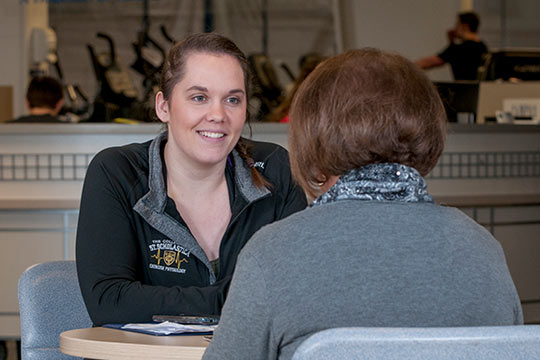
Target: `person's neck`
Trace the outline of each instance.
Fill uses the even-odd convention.
[[[49,108],[45,107],[31,107],[29,113],[30,111],[30,115],[50,115],[54,116],[54,109]]]
[[[462,36],[462,40],[465,41],[473,41],[478,42],[480,41],[479,37],[477,33],[469,32],[465,32]]]
[[[168,144],[165,147],[165,162],[167,170],[167,193],[172,199],[191,197],[208,196],[214,192],[225,179],[225,172],[226,160],[214,166],[204,166],[173,155],[168,149]]]

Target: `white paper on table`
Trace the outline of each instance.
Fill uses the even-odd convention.
[[[152,324],[146,323],[132,323],[122,326],[122,329],[131,330],[137,330],[161,335],[165,335],[185,333],[196,332],[212,332],[216,329],[218,325],[187,325],[167,321],[159,323]]]

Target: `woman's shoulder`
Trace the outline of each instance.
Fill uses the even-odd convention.
[[[88,168],[88,173],[93,173],[97,171],[102,172],[107,172],[108,174],[133,172],[138,173],[142,172],[146,173],[148,170],[148,150],[150,145],[150,141],[143,143],[134,143],[120,146],[110,147],[102,150],[95,155],[91,161]]]
[[[287,150],[282,146],[278,144],[269,142],[259,141],[243,138],[242,140],[246,143],[249,149],[251,155],[255,161],[259,160],[263,161],[268,158],[275,156],[288,156]]]
[[[274,143],[249,140],[244,140],[248,146],[250,155],[254,161],[254,167],[266,177],[274,184],[280,183],[288,187],[288,180],[291,176],[290,169],[289,155],[287,150],[280,145]]]
[[[277,166],[278,168],[284,166],[289,170],[289,155],[287,150],[282,146],[278,144],[267,142],[244,139],[243,140],[248,146],[250,155],[253,159],[255,163],[255,167],[259,170],[265,170],[269,167],[273,167]]]
[[[111,163],[116,165],[118,161],[125,161],[143,159],[148,159],[148,149],[151,142],[146,142],[144,143],[133,143],[120,146],[109,147],[102,150],[97,153],[92,160],[92,162],[98,162],[103,164],[107,164]]]
[[[85,187],[90,187],[103,189],[114,189],[114,191],[122,193],[136,201],[142,193],[146,192],[149,172],[148,153],[150,142],[145,143],[136,143],[104,149],[95,155],[88,167],[85,177]]]

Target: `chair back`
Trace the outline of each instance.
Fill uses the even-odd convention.
[[[511,360],[540,359],[540,325],[527,325],[523,326],[469,327],[437,328],[339,328],[324,330],[316,333],[305,340],[297,349],[292,360],[329,360],[333,359],[348,360],[356,359],[369,360],[376,359],[395,360],[400,359],[417,360],[426,359],[449,360],[463,360],[467,359],[484,360]]]
[[[59,352],[59,336],[61,332],[72,329],[92,327],[92,323],[87,312],[80,290],[76,270],[75,261],[53,261],[34,265],[24,271],[19,280],[18,287],[18,295],[21,331],[21,352],[23,360],[77,359]]]

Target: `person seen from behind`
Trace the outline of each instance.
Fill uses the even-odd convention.
[[[63,105],[63,89],[61,84],[54,78],[47,76],[33,77],[28,86],[25,100],[29,113],[29,115],[22,116],[11,121],[15,123],[54,123],[63,122],[57,117]]]
[[[291,106],[289,144],[293,176],[313,201],[308,208],[259,230],[241,252],[219,325],[203,359],[291,359],[299,345],[312,334],[325,329],[340,327],[445,327],[511,325],[524,323],[520,301],[506,263],[502,247],[488,231],[456,208],[436,204],[427,190],[425,177],[435,166],[444,148],[446,129],[446,116],[442,102],[433,84],[418,66],[399,55],[368,48],[344,52],[321,63],[300,86]]]

